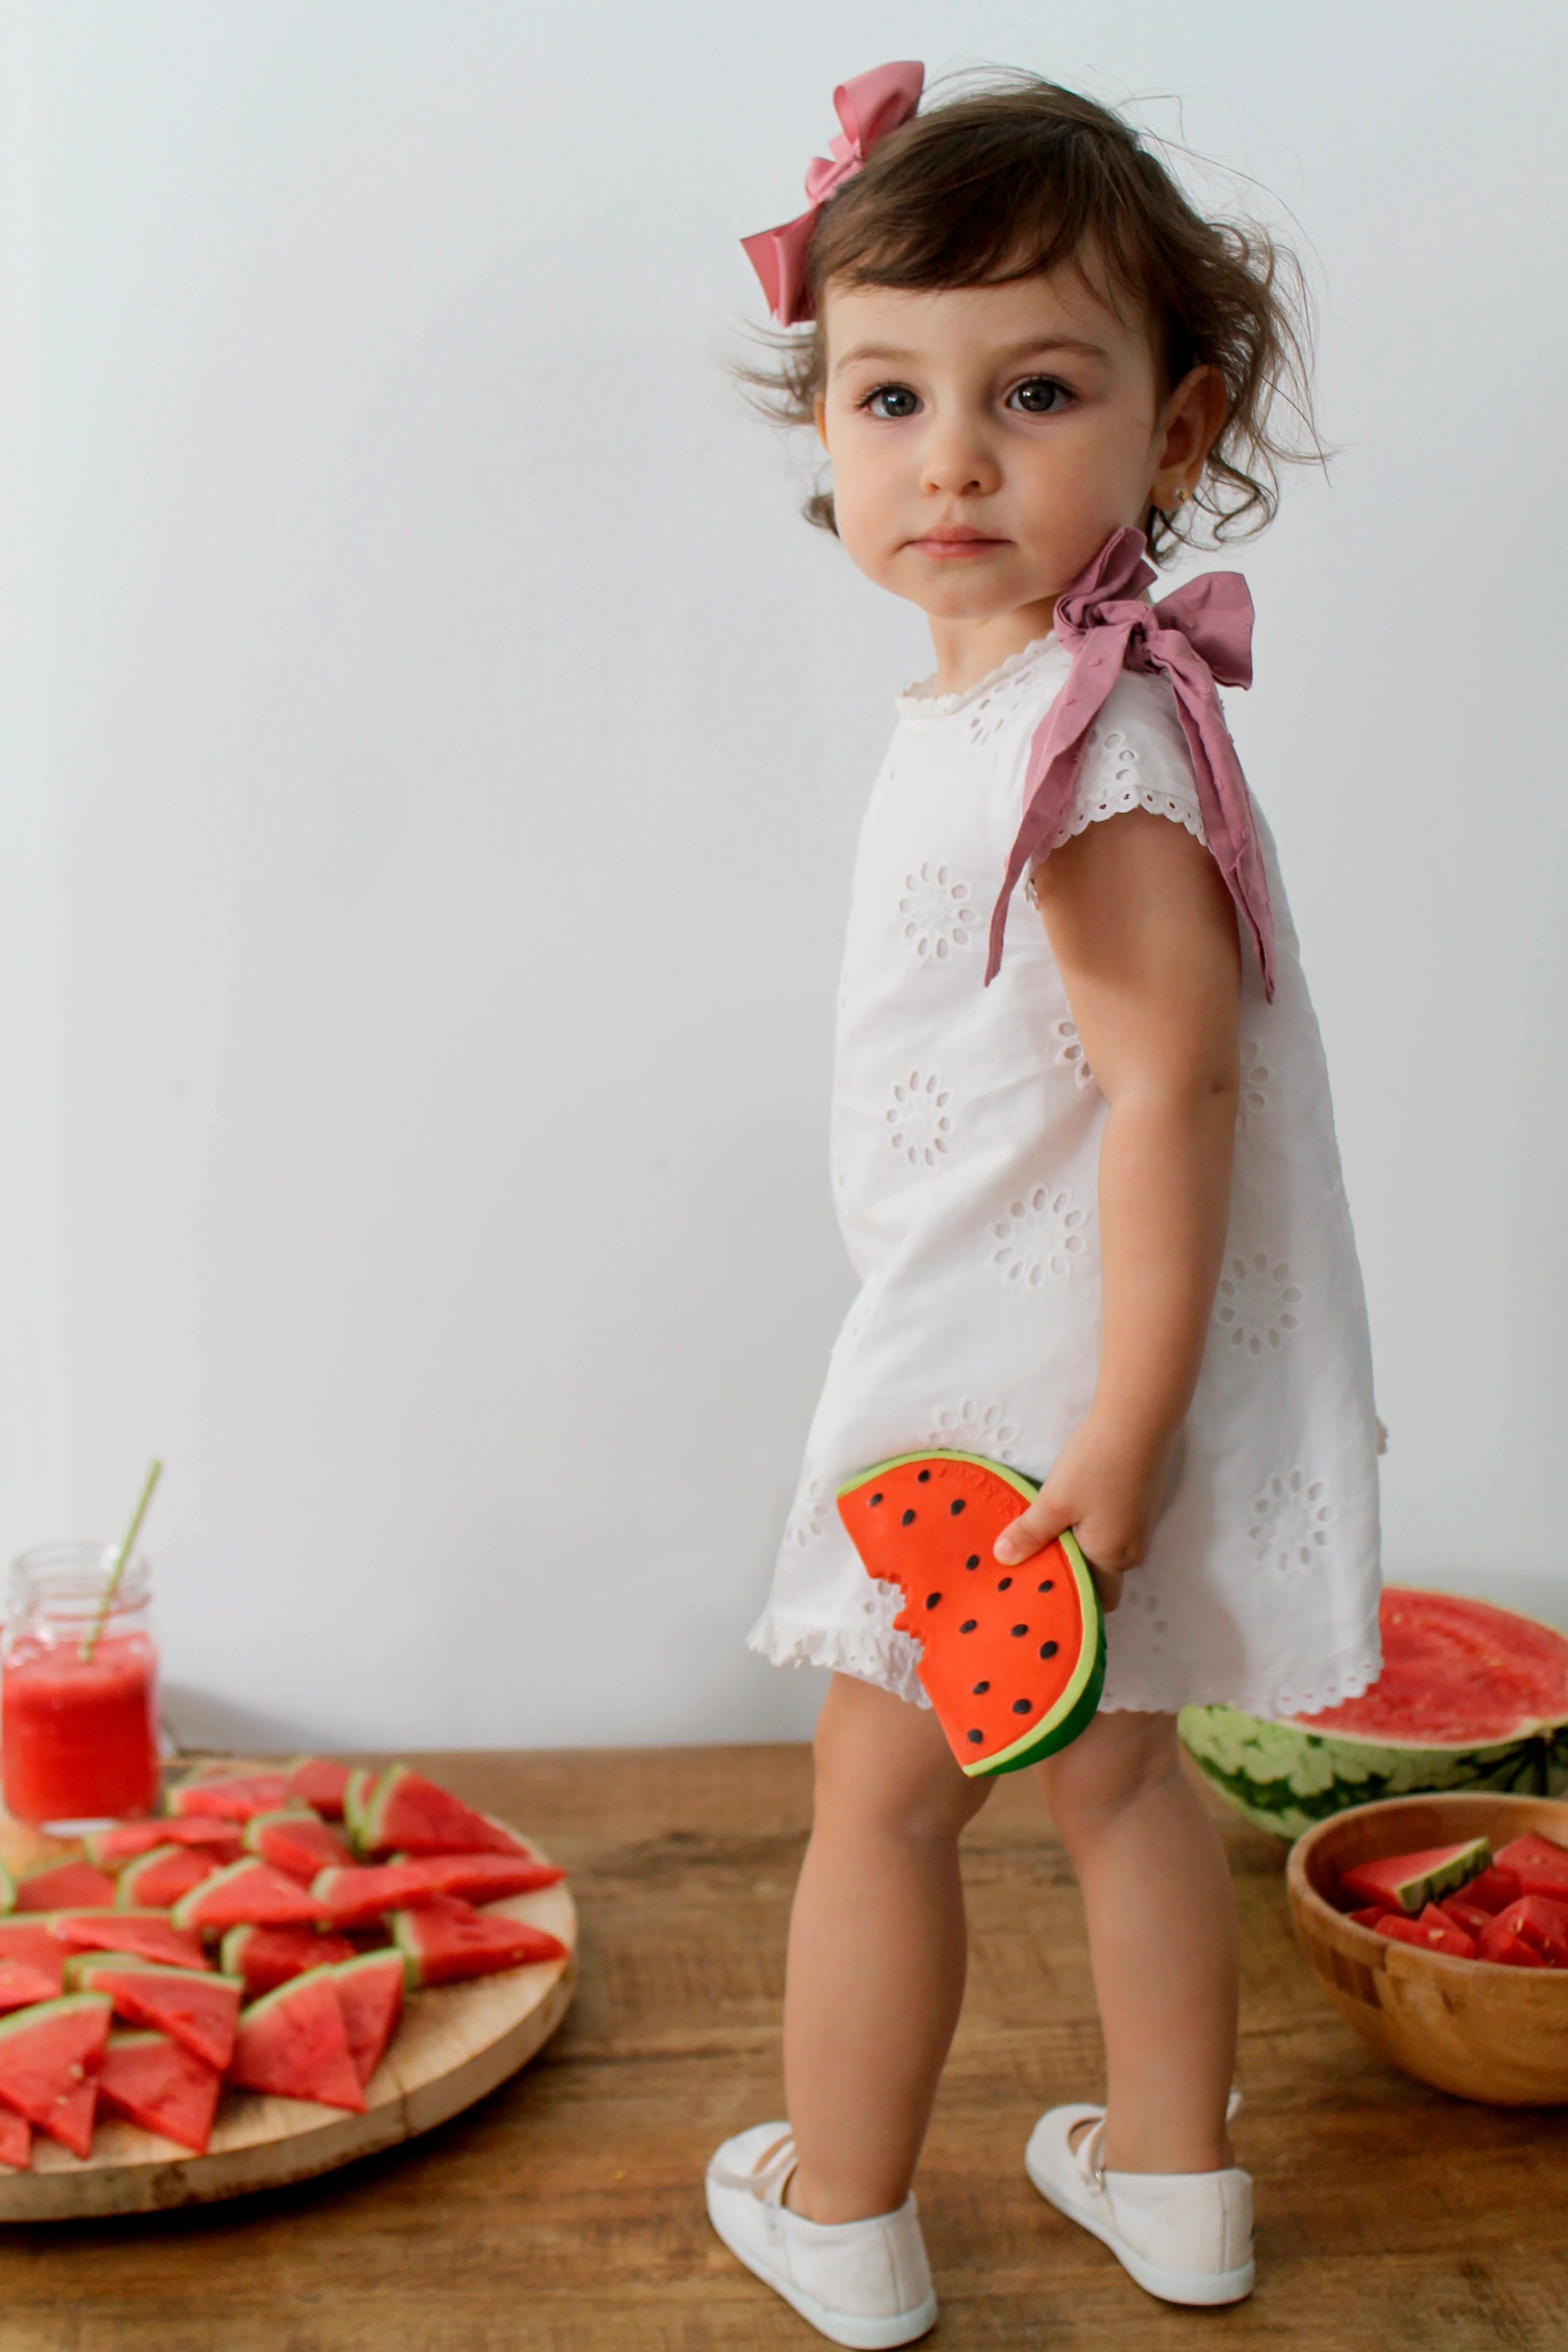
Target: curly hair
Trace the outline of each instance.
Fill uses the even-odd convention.
[[[1310,394],[1313,320],[1309,291],[1297,258],[1255,223],[1203,217],[1132,127],[1103,105],[1034,76],[1018,72],[935,105],[889,134],[826,203],[809,247],[805,273],[816,306],[829,283],[925,290],[1018,280],[1095,255],[1111,299],[1131,300],[1147,323],[1163,398],[1195,366],[1215,368],[1226,390],[1225,417],[1192,500],[1174,520],[1152,508],[1144,527],[1153,558],[1168,558],[1182,541],[1253,536],[1275,516],[1282,462],[1326,462]],[[826,343],[821,321],[809,328],[767,336],[768,362],[738,370],[757,408],[784,425],[812,424],[826,381]],[[819,488],[803,509],[811,522],[835,530],[832,493]]]

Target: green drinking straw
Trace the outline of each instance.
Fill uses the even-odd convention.
[[[163,1468],[161,1460],[154,1458],[152,1462],[140,1496],[112,1568],[94,1622],[79,1650],[80,1662],[89,1664],[109,1618],[121,1577],[132,1552]]]

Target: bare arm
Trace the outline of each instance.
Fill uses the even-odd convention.
[[[1019,1560],[1072,1526],[1113,1607],[1121,1572],[1141,1561],[1160,1502],[1173,1449],[1199,1375],[1226,1228],[1238,1080],[1239,948],[1233,904],[1211,856],[1182,828],[1163,817],[1138,810],[1088,827],[1037,869],[1036,894],[1086,1054],[1108,1102],[1098,1181],[1103,1299],[1099,1376],[1089,1415],[1065,1445],[1038,1498],[996,1543],[998,1559]]]

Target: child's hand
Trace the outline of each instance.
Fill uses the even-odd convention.
[[[1170,1433],[1152,1439],[1123,1425],[1098,1422],[1091,1413],[1063,1447],[1047,1480],[1028,1509],[1005,1529],[994,1545],[995,1559],[1008,1566],[1023,1561],[1070,1528],[1093,1571],[1104,1610],[1109,1613],[1120,1603],[1122,1573],[1142,1562],[1164,1487],[1173,1441]]]

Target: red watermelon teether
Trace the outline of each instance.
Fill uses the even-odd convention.
[[[994,1558],[994,1540],[1039,1491],[1034,1481],[984,1457],[935,1451],[885,1461],[838,1489],[838,1512],[869,1576],[900,1587],[906,1604],[892,1622],[921,1644],[918,1675],[964,1773],[978,1778],[1022,1769],[1066,1747],[1088,1726],[1099,1702],[1105,1673],[1104,1621],[1089,1570],[1070,1532],[1016,1568],[1006,1569]]]

